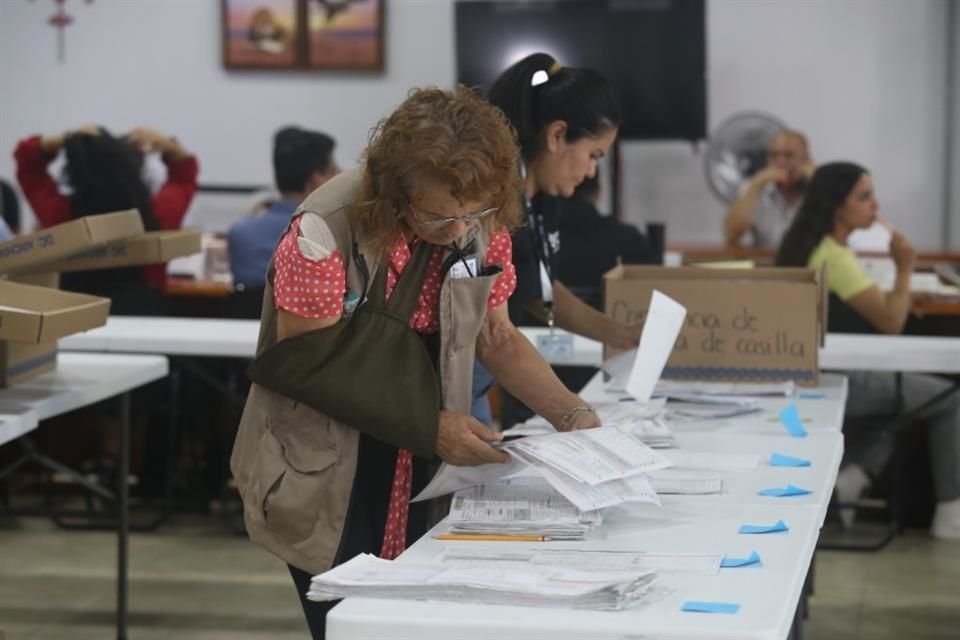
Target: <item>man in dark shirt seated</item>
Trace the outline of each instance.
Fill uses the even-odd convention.
[[[231,269],[235,286],[248,289],[264,286],[267,266],[279,239],[285,230],[294,211],[307,195],[338,173],[339,169],[333,157],[335,140],[326,134],[293,127],[285,127],[274,135],[273,159],[275,182],[281,197],[261,214],[235,223],[228,232],[228,245]]]
[[[602,308],[602,276],[620,262],[627,264],[648,264],[656,262],[656,257],[645,236],[634,226],[620,222],[613,217],[601,215],[597,209],[600,193],[598,176],[584,180],[571,198],[562,202],[562,214],[558,216],[560,240],[563,251],[559,254],[558,279],[580,298],[597,308]]]

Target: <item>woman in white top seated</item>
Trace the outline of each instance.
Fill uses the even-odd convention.
[[[847,245],[848,236],[856,229],[867,229],[877,220],[878,207],[871,175],[862,167],[848,162],[835,162],[818,167],[809,184],[804,201],[779,249],[776,262],[780,266],[825,267],[829,289],[835,301],[867,330],[885,334],[902,333],[910,308],[910,278],[916,259],[915,250],[903,235],[894,230],[890,248],[897,272],[893,291],[882,292],[860,266],[854,253]],[[957,393],[950,394],[951,383],[937,376],[903,373],[898,390],[896,374],[889,372],[848,371],[849,386],[847,415],[852,417],[894,413],[900,409],[907,411],[922,407],[939,396],[946,395],[920,412],[918,418],[927,422],[937,506],[931,533],[938,538],[960,541],[960,400]],[[865,442],[849,450],[837,481],[836,492],[840,506],[854,503],[882,471],[890,459],[896,443],[891,429],[879,429]],[[840,515],[846,525],[853,523],[853,509],[841,508]]]

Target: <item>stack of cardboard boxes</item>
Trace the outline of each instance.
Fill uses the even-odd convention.
[[[134,209],[120,212],[89,216],[0,243],[0,384],[3,388],[29,379],[56,367],[57,340],[67,335],[103,325],[109,313],[110,299],[62,291],[58,288],[59,272],[125,267],[162,263],[176,257],[200,251],[200,232],[190,230],[144,232],[140,214]]]

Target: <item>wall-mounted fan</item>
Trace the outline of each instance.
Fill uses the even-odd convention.
[[[732,116],[720,124],[708,140],[706,153],[704,155],[704,168],[706,179],[713,193],[725,203],[731,203],[738,197],[743,185],[752,175],[765,166],[767,149],[770,139],[779,132],[787,128],[785,124],[774,116],[760,112],[744,112]]]

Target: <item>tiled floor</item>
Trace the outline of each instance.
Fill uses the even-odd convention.
[[[241,537],[230,534],[218,519],[169,522],[156,534],[135,534],[131,541],[130,637],[134,640],[280,640],[308,638],[291,582],[284,565]],[[893,639],[955,639],[960,637],[960,544],[935,543],[921,532],[903,534],[881,553],[818,552],[814,600],[806,630],[806,640]],[[62,532],[38,518],[0,524],[0,630],[6,631],[7,640],[38,639],[102,640],[113,637],[113,614],[115,603],[115,536],[102,532]]]

